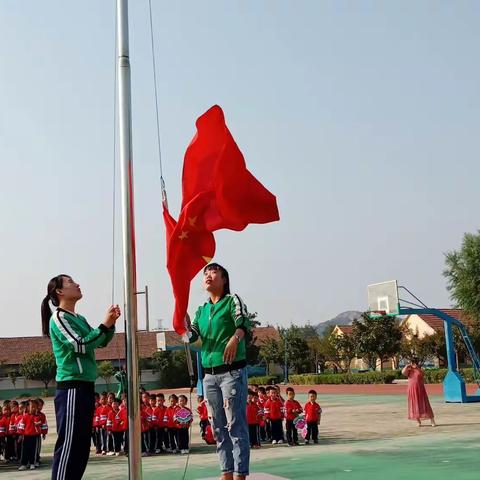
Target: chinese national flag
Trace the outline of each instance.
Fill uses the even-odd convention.
[[[175,331],[181,335],[186,332],[184,321],[188,306],[190,283],[197,273],[213,258],[215,251],[215,240],[212,232],[222,228],[241,231],[250,223],[266,223],[279,220],[279,215],[275,197],[247,170],[243,156],[226,126],[224,116],[220,107],[214,106],[197,120],[197,133],[188,148],[185,156],[182,182],[183,192],[182,207],[178,223],[170,216],[168,210],[164,209],[164,217],[167,234],[167,268],[171,278],[175,301],[175,309],[173,323]]]

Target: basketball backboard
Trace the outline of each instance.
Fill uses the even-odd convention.
[[[390,315],[395,316],[399,314],[399,308],[398,287],[396,279],[391,281],[383,282],[369,285],[367,289],[368,293],[368,301],[369,311],[371,315]]]

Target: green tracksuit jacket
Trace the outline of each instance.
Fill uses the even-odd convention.
[[[102,324],[97,328],[93,329],[83,316],[58,308],[51,315],[49,330],[57,366],[56,381],[76,381],[95,382],[97,375],[97,368],[94,350],[100,347],[104,347],[112,340],[114,333],[114,327],[109,329]]]
[[[246,306],[237,294],[228,294],[215,304],[210,301],[199,307],[197,311],[191,328],[192,332],[192,336],[189,342],[193,342],[200,338],[202,342],[202,364],[204,368],[210,368],[219,366],[224,364],[223,357],[225,347],[227,343],[233,336],[237,328],[243,329],[246,334],[250,326],[250,322]],[[245,338],[240,341],[238,347],[235,362],[247,359]]]

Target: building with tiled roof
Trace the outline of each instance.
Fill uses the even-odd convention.
[[[4,368],[17,368],[22,362],[24,357],[34,352],[41,352],[52,351],[51,341],[48,337],[42,336],[33,336],[31,337],[14,337],[0,338],[0,360],[4,364]],[[114,337],[107,347],[97,349],[95,352],[97,361],[111,360],[116,366],[125,364],[125,333],[119,331]],[[138,331],[137,336],[139,358],[150,358],[158,349],[157,337],[158,331]],[[273,327],[268,326],[266,327],[258,327],[252,330],[256,345],[261,345],[264,339],[269,338],[280,340],[280,336],[277,330]],[[180,336],[173,331],[164,331],[167,346],[183,346]]]
[[[428,314],[413,314],[408,316],[402,321],[401,325],[409,328],[411,332],[418,334],[419,338],[422,338],[429,335],[432,335],[437,332],[443,332],[444,323],[442,319],[434,315]],[[465,324],[469,324],[469,320],[462,309],[439,309]]]

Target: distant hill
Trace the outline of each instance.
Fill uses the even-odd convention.
[[[332,319],[318,324],[315,328],[319,335],[323,335],[324,331],[329,327],[337,325],[347,325],[351,324],[354,320],[360,318],[363,312],[357,311],[347,311],[341,313]]]

